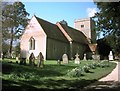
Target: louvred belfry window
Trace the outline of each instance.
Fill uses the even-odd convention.
[[[29,50],[35,50],[35,40],[32,36],[29,41]]]

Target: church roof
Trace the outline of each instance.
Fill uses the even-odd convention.
[[[88,44],[88,41],[86,36],[80,31],[66,25],[60,23],[60,24],[69,36],[72,38],[73,42],[75,41],[76,42],[84,44]]]
[[[58,27],[58,26],[47,21],[39,18],[35,16],[39,23],[42,27],[44,31],[47,35],[48,37],[54,39],[66,42],[68,42],[68,40],[67,39]],[[81,32],[80,31],[68,26],[64,24],[61,24],[60,22],[60,24],[68,35],[69,35],[70,39],[71,37],[74,43],[74,40],[76,42],[84,44],[88,44],[88,41],[85,35]]]
[[[56,27],[58,26],[49,22],[39,18],[35,16],[41,26],[46,34],[47,34],[48,37],[54,39],[66,42],[68,42],[68,40],[67,39],[61,31],[61,30],[58,29],[60,28]]]

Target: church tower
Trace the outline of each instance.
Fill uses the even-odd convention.
[[[77,18],[74,22],[74,25],[75,29],[76,29],[84,33],[84,34],[88,39],[90,43],[95,43],[96,41],[96,37],[95,26],[95,22],[91,19],[93,18],[88,17],[90,18],[78,19]]]

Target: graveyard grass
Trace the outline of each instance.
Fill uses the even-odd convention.
[[[97,67],[94,69],[90,69],[90,72],[86,73],[85,72],[79,77],[70,77],[66,75],[69,69],[70,70],[71,70],[77,67],[83,67],[84,65],[93,63],[94,61],[88,60],[90,61],[81,61],[81,64],[74,64],[74,62],[72,61],[69,62],[69,64],[63,64],[59,65],[58,66],[57,61],[53,60],[45,61],[45,64],[43,68],[39,68],[35,66],[36,67],[32,67],[28,65],[24,66],[25,65],[20,65],[15,63],[15,60],[11,59],[13,60],[4,59],[6,60],[2,61],[2,83],[3,89],[9,89],[7,90],[17,89],[21,91],[25,91],[40,90],[63,90],[61,89],[72,90],[81,89],[86,86],[96,81],[102,77],[107,75],[108,74],[115,68],[116,64],[110,62],[110,67],[101,68]],[[9,60],[9,62],[11,61],[13,63],[8,63]],[[104,63],[108,63],[107,61]]]

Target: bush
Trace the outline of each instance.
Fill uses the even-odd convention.
[[[70,71],[68,71],[67,76],[72,77],[80,77],[82,75],[82,71],[81,68],[75,68]]]
[[[88,71],[89,73],[90,67],[88,66],[84,66],[83,65],[82,70],[87,73]]]
[[[92,64],[91,67],[93,69],[97,68],[96,67],[96,66]]]
[[[110,64],[106,63],[108,64],[105,64],[106,67],[110,67]]]
[[[97,67],[93,64],[89,64],[88,67],[92,68],[90,69],[95,69]]]
[[[101,63],[97,63],[96,66],[97,67],[101,67]]]
[[[13,72],[13,74],[12,72],[9,76],[10,79],[13,79],[24,80],[36,78],[34,73],[24,72],[26,73],[17,73],[17,74]]]
[[[100,64],[101,69],[102,68],[109,67],[111,65],[107,64]]]
[[[10,79],[18,79],[19,77],[15,74],[13,73],[8,76]]]

